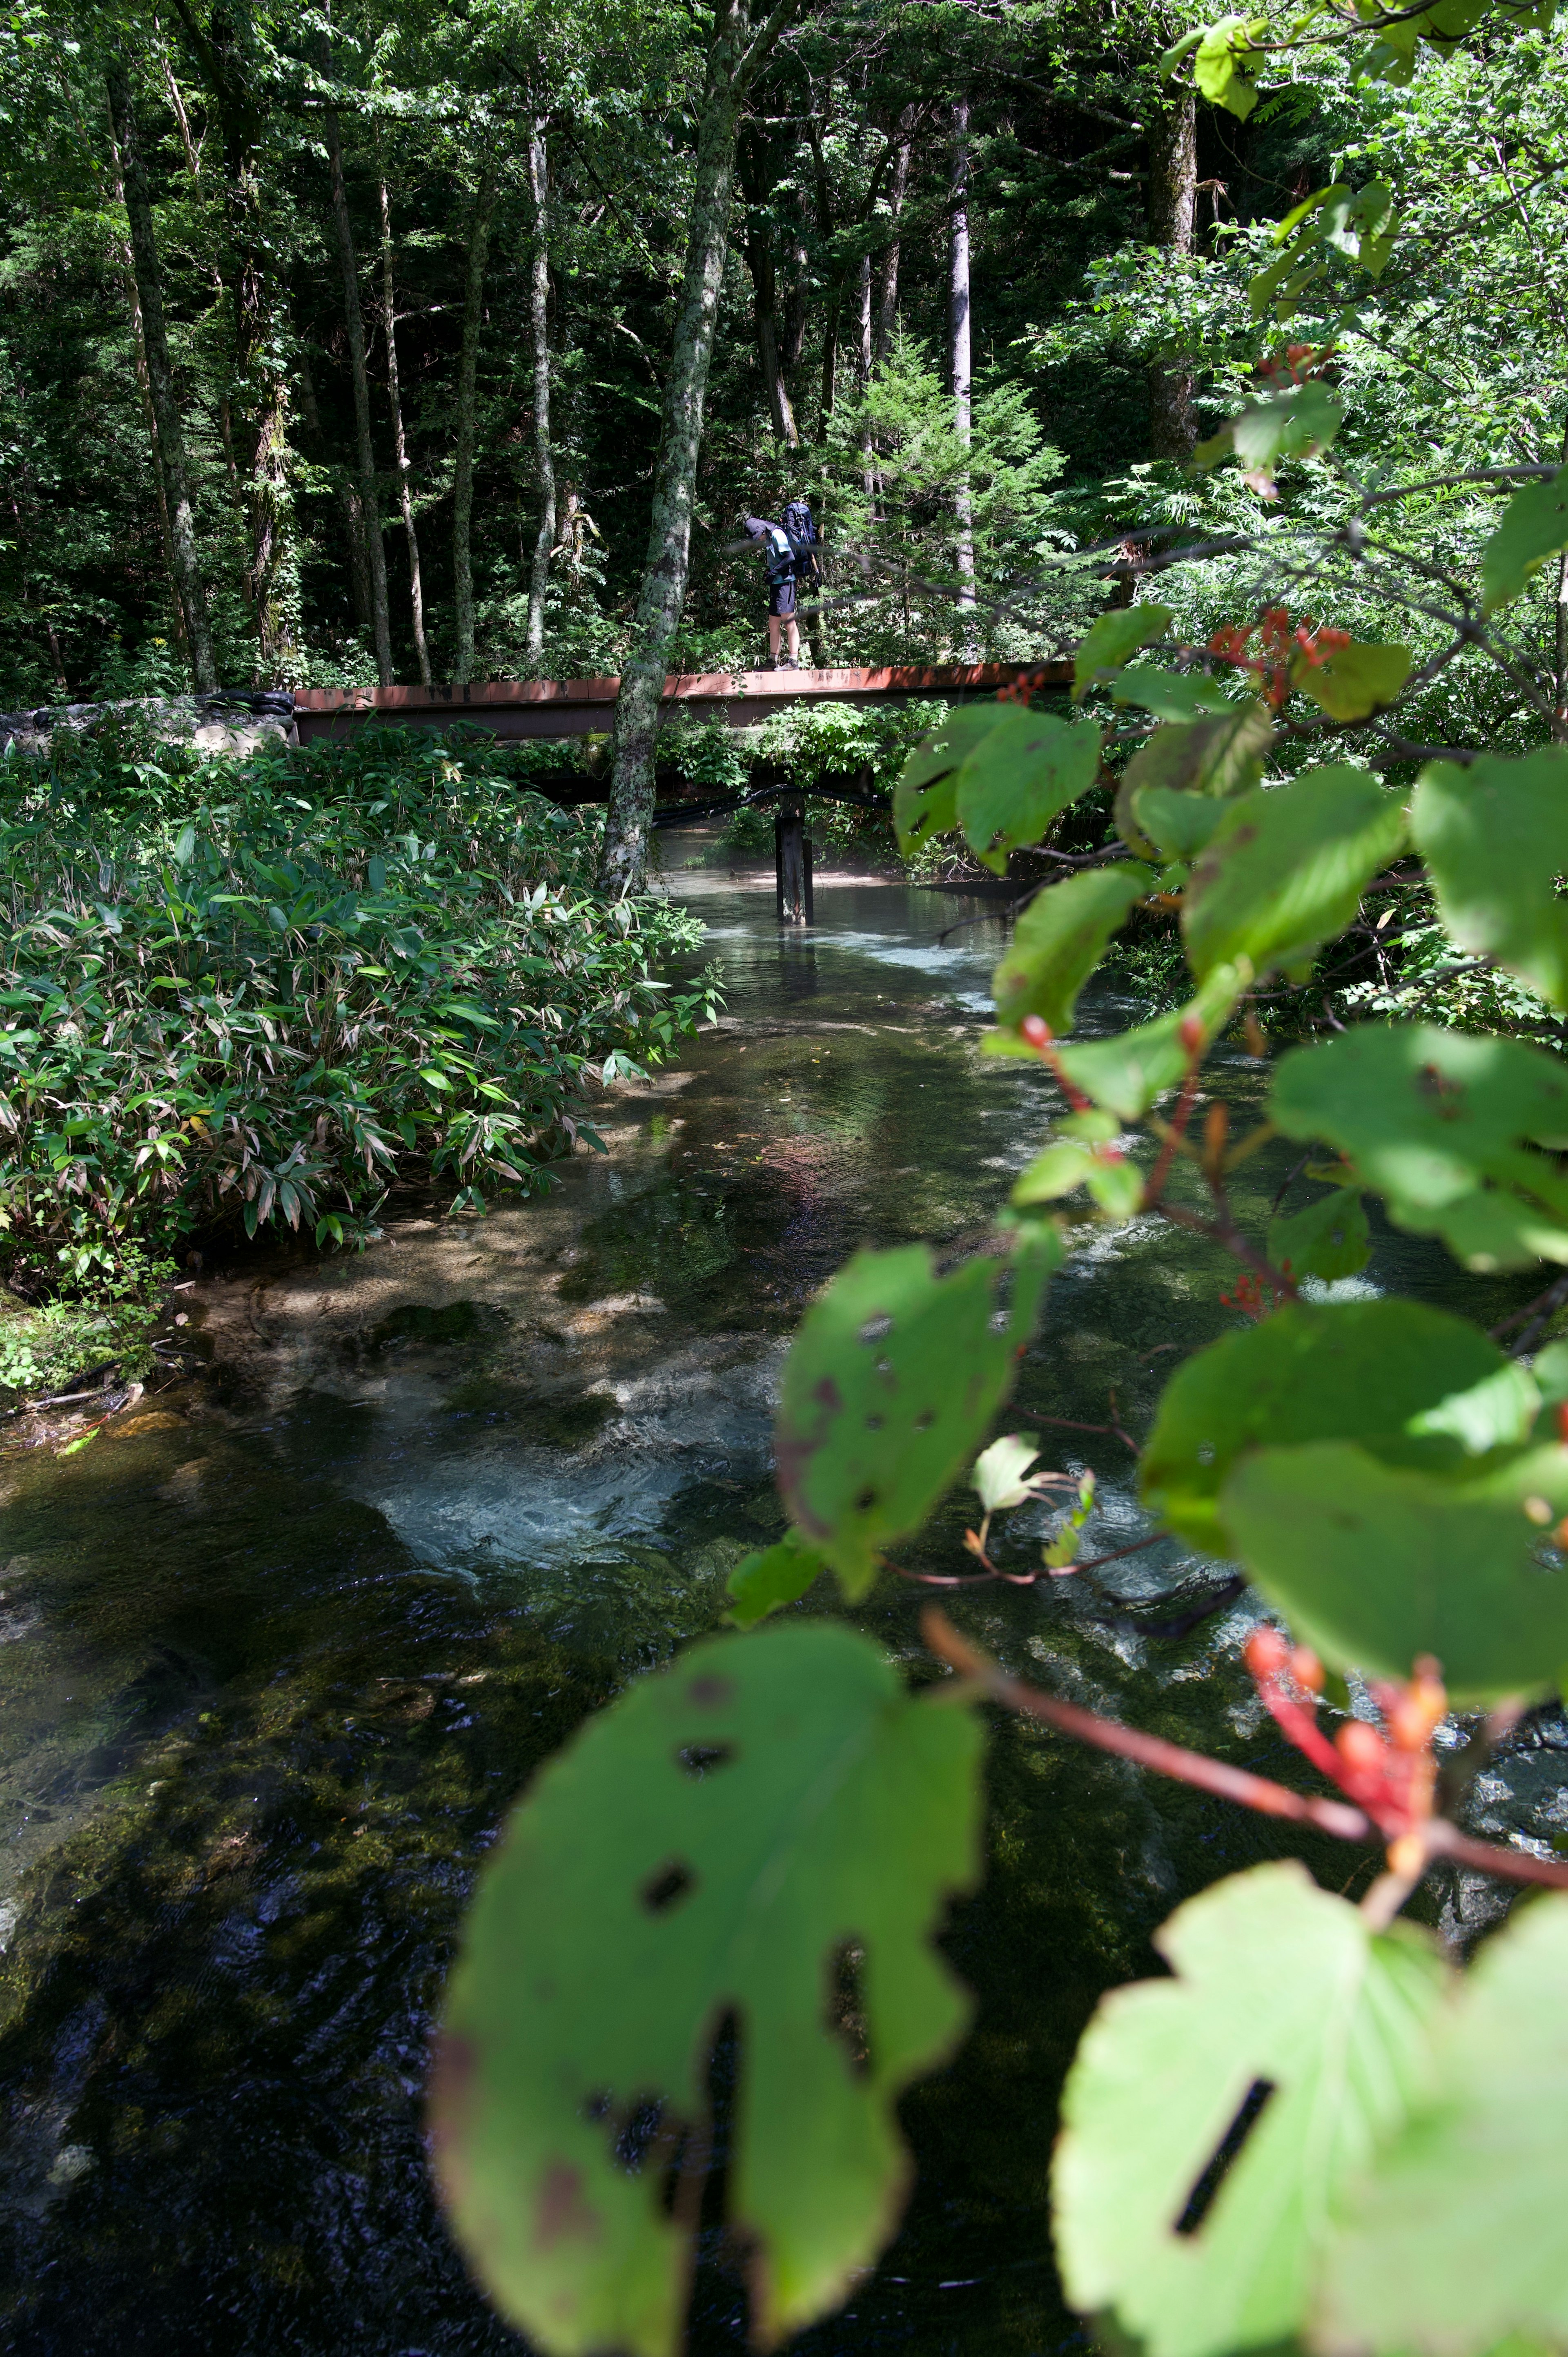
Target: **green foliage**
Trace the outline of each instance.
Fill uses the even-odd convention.
[[[1221,965],[1209,974],[1188,1006],[1105,1039],[1069,1045],[1059,1051],[1060,1067],[1069,1081],[1098,1104],[1125,1122],[1139,1120],[1163,1093],[1177,1083],[1192,1057],[1225,1026],[1250,977],[1238,968]]]
[[[1156,887],[1153,871],[1138,863],[1131,862],[1076,875],[1038,893],[1019,918],[1010,949],[994,971],[993,988],[999,1022],[1015,1027],[1027,1013],[1041,1016],[1055,1034],[1070,1031],[1079,992],[1098,966],[1109,941],[1138,901]]]
[[[1499,963],[1522,977],[1560,1010],[1568,1009],[1568,906],[1557,897],[1557,879],[1568,865],[1568,750],[1552,746],[1520,761],[1482,758],[1464,770],[1446,763],[1432,763],[1423,771],[1412,806],[1412,834],[1428,866],[1444,923],[1453,940],[1471,953]]]
[[[1402,809],[1364,771],[1340,765],[1306,772],[1282,788],[1251,792],[1231,804],[1198,859],[1183,899],[1183,930],[1189,963],[1201,978],[1226,963],[1246,960],[1260,977],[1276,967],[1297,968],[1354,920],[1365,886],[1400,850],[1406,829]]]
[[[1061,1259],[1060,1239],[1047,1227],[1022,1234],[1009,1261],[976,1259],[939,1276],[924,1246],[857,1254],[809,1312],[786,1364],[776,1440],[779,1489],[798,1530],[832,1567],[852,1601],[871,1587],[884,1549],[919,1525],[974,1451],[1012,1380],[1018,1351],[1033,1330],[1047,1279]],[[1012,1285],[1005,1322],[998,1324],[999,1290],[1008,1275]]]
[[[1092,785],[1099,769],[1101,731],[1093,721],[1065,722],[1052,714],[995,702],[957,708],[942,724],[929,746],[911,753],[899,780],[893,813],[900,849],[906,853],[956,824],[983,863],[1002,874],[1012,848],[1039,841],[1056,819]]]
[[[1271,1263],[1298,1280],[1310,1277],[1331,1283],[1359,1272],[1371,1254],[1369,1225],[1362,1198],[1352,1189],[1335,1189],[1296,1213],[1270,1220],[1265,1244]]]
[[[1339,721],[1360,721],[1396,701],[1412,667],[1410,651],[1402,645],[1353,643],[1301,668],[1295,684],[1331,718]]]
[[[823,1558],[802,1542],[792,1530],[772,1546],[746,1555],[735,1567],[727,1580],[727,1592],[731,1599],[730,1620],[743,1631],[756,1627],[775,1609],[800,1599],[827,1567]]]
[[[770,2344],[836,2305],[892,2231],[909,2180],[894,2105],[909,2081],[950,2052],[969,2004],[930,1944],[948,1899],[977,1879],[979,1728],[970,1713],[908,1696],[893,1664],[865,1639],[828,1624],[800,1624],[709,1641],[639,1684],[547,1768],[516,1813],[481,1885],[447,1996],[434,2103],[440,2174],[460,2238],[505,2315],[552,2350],[672,2357],[680,2346],[697,2196],[711,2135],[710,2055],[726,2020],[738,2039],[726,2178],[730,2225],[751,2246],[755,2330]]]
[[[1102,675],[1118,673],[1130,658],[1145,645],[1166,635],[1175,618],[1170,608],[1155,603],[1139,603],[1124,608],[1113,608],[1100,616],[1085,634],[1075,651],[1073,698],[1078,702],[1089,688],[1101,683]]]
[[[1376,1938],[1356,1908],[1318,1889],[1297,1864],[1267,1865],[1218,1884],[1176,1911],[1155,1939],[1175,1977],[1135,1984],[1105,1998],[1084,2037],[1067,2085],[1054,2176],[1057,2243],[1070,2298],[1085,2311],[1108,2311],[1155,2357],[1209,2357],[1286,2341],[1305,2321],[1334,2201],[1422,2091],[1427,2032],[1448,1977],[1432,1943],[1412,1929]],[[1249,2093],[1260,2081],[1271,2089],[1254,2129],[1196,2229],[1180,2222]]]
[[[1483,548],[1481,564],[1483,605],[1489,612],[1516,599],[1548,559],[1568,547],[1568,481],[1562,473],[1552,479],[1528,483],[1513,495],[1497,528]]]
[[[364,735],[345,745],[142,771],[134,795],[98,797],[90,767],[62,781],[21,761],[0,840],[0,1057],[6,1077],[0,1123],[0,1214],[14,1251],[72,1281],[115,1265],[128,1238],[159,1246],[201,1220],[241,1211],[249,1232],[272,1222],[308,1230],[324,1244],[363,1237],[401,1155],[419,1154],[462,1203],[481,1207],[486,1188],[542,1185],[556,1141],[590,1124],[582,1097],[588,1079],[656,1060],[692,1025],[712,991],[669,996],[650,974],[651,960],[693,939],[691,925],[648,906],[607,909],[590,895],[595,823],[518,791],[494,747]]]

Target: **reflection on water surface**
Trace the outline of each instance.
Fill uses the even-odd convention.
[[[1051,1098],[1043,1075],[977,1054],[1001,927],[977,905],[887,885],[821,882],[812,932],[780,935],[768,879],[675,874],[728,974],[728,1017],[650,1087],[618,1091],[602,1123],[609,1154],[574,1162],[551,1198],[452,1226],[411,1213],[360,1262],[247,1255],[184,1296],[205,1367],[137,1430],[70,1458],[10,1462],[0,1478],[0,1830],[12,1872],[0,1893],[5,2347],[71,2355],[499,2352],[517,2345],[467,2284],[430,2204],[418,2126],[425,2037],[472,1873],[510,1799],[592,1706],[719,1615],[728,1567],[782,1527],[768,1469],[769,1406],[787,1336],[808,1297],[855,1246],[978,1232],[1032,1148]],[[1283,1845],[1263,1823],[1008,1723],[993,1742],[993,1867],[949,1934],[953,1959],[981,1995],[977,2029],[955,2067],[904,2106],[922,2174],[908,2222],[880,2271],[802,2351],[1036,2357],[1074,2340],[1050,2268],[1044,2201],[1057,2086],[1084,2018],[1106,1983],[1153,1967],[1147,1935],[1182,1895]],[[1004,1657],[1096,1705],[1291,1775],[1236,1661],[1244,1602],[1190,1626],[1188,1606],[1224,1576],[1164,1543],[1086,1582],[968,1596],[955,1610]],[[1093,1244],[1058,1282],[1017,1395],[1036,1415],[1141,1427],[1174,1355],[1226,1330],[1230,1267],[1201,1243],[1150,1222]],[[1568,1822],[1552,1726],[1481,1793],[1490,1830]],[[1458,1276],[1437,1253],[1383,1234],[1368,1280],[1495,1316],[1523,1294]],[[1123,1449],[1068,1430],[1056,1461],[1101,1473],[1096,1553],[1141,1534]],[[694,2344],[706,2353],[744,2346],[739,2291],[713,2268],[702,2275]],[[860,1616],[894,1649],[914,1653],[918,1592],[897,1587]],[[966,1512],[956,1499],[909,1564],[950,1568]],[[1246,1167],[1250,1208],[1263,1209],[1289,1167],[1282,1149]],[[1312,1862],[1337,1888],[1363,1868],[1325,1844]],[[1225,1082],[1240,1102],[1257,1094],[1259,1070],[1235,1055]]]

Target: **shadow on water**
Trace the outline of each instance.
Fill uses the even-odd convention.
[[[669,1074],[616,1094],[603,1124],[610,1154],[575,1162],[551,1198],[451,1225],[413,1211],[358,1264],[255,1256],[187,1294],[199,1371],[78,1458],[13,1460],[0,1475],[0,1825],[14,1872],[0,1899],[5,2347],[39,2355],[499,2352],[517,2345],[468,2284],[429,2198],[419,2116],[426,2036],[473,1874],[511,1798],[589,1709],[719,1616],[729,1566],[782,1527],[768,1467],[768,1410],[787,1336],[810,1294],[856,1246],[978,1231],[1032,1148],[1051,1098],[1041,1074],[978,1055],[996,923],[934,943],[954,904],[897,887],[823,881],[811,936],[779,936],[768,883],[679,874],[728,973],[729,1016]],[[984,1889],[955,1913],[946,1944],[979,1998],[975,2029],[955,2064],[904,2104],[921,2173],[908,2221],[882,2266],[802,2351],[1036,2357],[1081,2338],[1055,2286],[1046,2224],[1047,2171],[1059,2081],[1082,2024],[1106,1984],[1155,1967],[1148,1935],[1179,1897],[1289,1843],[1264,1823],[1008,1722],[992,1742],[992,1857]],[[1153,1727],[1289,1774],[1237,1662],[1245,1598],[1195,1622],[1188,1607],[1225,1579],[1165,1542],[1087,1581],[966,1596],[954,1612],[1011,1663]],[[1201,1243],[1143,1222],[1077,1256],[1020,1374],[1019,1415],[1144,1423],[1175,1355],[1228,1329],[1230,1266]],[[1383,1232],[1366,1281],[1497,1316],[1524,1293],[1459,1277],[1437,1254]],[[1055,1461],[1101,1475],[1096,1553],[1140,1534],[1126,1452],[1110,1437],[1064,1433]],[[1491,1830],[1568,1819],[1552,1730],[1487,1799]],[[716,2263],[701,2271],[693,2346],[708,2357],[745,2345],[742,2295]],[[896,1652],[915,1658],[918,1592],[886,1585],[860,1617]],[[950,1568],[965,1515],[955,1499],[908,1561]],[[1282,1149],[1248,1165],[1246,1210],[1261,1214],[1289,1166]],[[1323,1846],[1311,1863],[1332,1887],[1358,1887],[1359,1856]],[[1260,1071],[1236,1054],[1225,1083],[1240,1103],[1258,1095]],[[1450,1915],[1477,1921],[1483,1895],[1456,1885]]]

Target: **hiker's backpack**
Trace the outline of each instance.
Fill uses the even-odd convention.
[[[770,524],[766,529],[767,559],[766,576],[770,586],[791,578],[796,569],[796,558],[790,536],[786,529]]]
[[[806,580],[815,579],[818,568],[815,553],[819,536],[810,504],[803,500],[794,500],[785,506],[782,517],[783,530],[789,537],[799,574]]]

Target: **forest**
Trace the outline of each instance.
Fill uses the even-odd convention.
[[[1208,21],[1146,0],[559,0],[282,10],[267,0],[11,5],[0,28],[0,704],[1,1827],[18,1861],[0,1917],[3,2328],[27,2352],[273,2348],[666,2357],[755,2348],[950,2356],[1550,2357],[1568,2345],[1568,36],[1549,0],[1316,0]],[[169,735],[175,697],[613,678],[614,725],[568,757],[456,726],[208,752]],[[665,718],[666,674],[759,667],[768,596],[752,534],[807,501],[821,562],[797,571],[809,667],[1010,663],[1009,685],[865,714],[801,706],[750,732]],[[760,865],[768,818],[731,807],[764,775],[833,855],[797,925]]]

